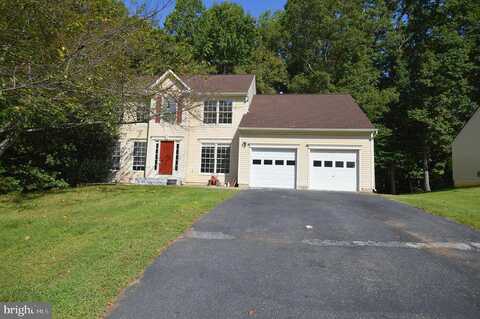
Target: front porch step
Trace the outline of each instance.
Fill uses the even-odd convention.
[[[134,184],[145,185],[180,185],[181,183],[180,179],[176,178],[136,178],[134,182]]]

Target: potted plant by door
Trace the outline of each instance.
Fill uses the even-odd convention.
[[[208,186],[220,186],[220,182],[218,178],[216,176],[212,175],[208,182]]]

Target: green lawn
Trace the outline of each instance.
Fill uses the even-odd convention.
[[[445,217],[460,223],[468,225],[476,229],[480,230],[480,187],[475,187],[473,188],[463,188],[419,194],[403,195],[385,195],[389,198],[401,202],[415,206],[433,214]]]
[[[97,318],[101,316],[109,303],[153,261],[169,243],[191,226],[198,218],[221,202],[235,195],[235,190],[177,187],[129,186],[95,186],[26,196],[12,195],[0,197],[0,301],[43,301],[52,303],[54,318]]]

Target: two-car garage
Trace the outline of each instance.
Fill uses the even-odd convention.
[[[371,192],[375,189],[374,144],[375,128],[362,110],[349,95],[326,94],[322,95],[285,95],[254,95],[249,110],[243,117],[239,126],[238,157],[238,183],[239,187],[262,188],[280,188],[306,190],[351,191]]]
[[[332,150],[310,150],[308,158],[308,188],[312,190],[353,191],[358,191],[358,151]],[[297,149],[281,148],[251,148],[250,173],[250,187],[257,188],[282,188],[293,189],[297,188],[296,182],[297,178]]]

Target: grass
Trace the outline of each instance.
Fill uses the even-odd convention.
[[[53,304],[53,318],[100,318],[110,302],[154,260],[168,244],[192,225],[194,221],[221,202],[237,194],[233,190],[178,187],[125,186],[93,186],[41,194],[0,196],[0,301],[41,301]]]
[[[386,195],[388,198],[417,207],[435,215],[442,216],[463,224],[471,226],[475,229],[480,230],[480,187],[474,187],[470,188],[459,188],[450,190],[440,191],[430,193],[403,195]]]

